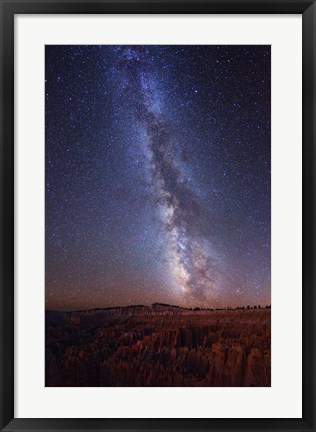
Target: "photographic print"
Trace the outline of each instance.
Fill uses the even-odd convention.
[[[196,387],[270,387],[271,381],[271,45],[46,45],[45,50],[45,386],[50,387]]]

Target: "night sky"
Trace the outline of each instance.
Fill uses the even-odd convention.
[[[46,236],[46,309],[67,310],[160,302],[189,307],[214,307],[270,304],[271,276],[270,256],[271,198],[270,74],[271,70],[270,46],[46,46],[45,66],[46,96]]]

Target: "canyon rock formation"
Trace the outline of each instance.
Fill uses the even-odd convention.
[[[46,386],[243,386],[271,386],[271,312],[270,308],[260,309],[209,310],[192,310],[156,304],[150,307],[136,306],[73,312],[46,312]]]

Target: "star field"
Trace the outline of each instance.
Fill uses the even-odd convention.
[[[46,196],[46,308],[65,310],[160,302],[192,307],[213,307],[270,304],[271,179],[270,136],[271,69],[270,46],[60,46],[46,46],[45,58]]]

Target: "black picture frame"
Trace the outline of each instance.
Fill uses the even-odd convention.
[[[111,430],[131,431],[152,430],[159,431],[200,430],[225,431],[247,430],[258,431],[266,430],[275,431],[288,430],[315,431],[315,418],[316,414],[315,391],[316,372],[315,367],[315,318],[313,313],[316,309],[315,294],[315,240],[314,215],[316,202],[315,197],[315,153],[316,75],[316,1],[296,0],[170,0],[121,0],[115,1],[99,0],[95,1],[79,0],[39,0],[35,1],[21,0],[16,1],[0,0],[1,58],[1,175],[0,179],[1,219],[1,288],[0,292],[1,328],[0,360],[1,364],[0,403],[0,423],[2,431],[84,431]],[[249,418],[237,419],[110,419],[32,419],[14,418],[14,14],[107,14],[119,13],[132,14],[140,13],[197,14],[209,13],[216,14],[302,14],[303,28],[303,200],[303,334],[302,419],[279,418],[275,419],[253,419]],[[286,157],[286,146],[283,155]],[[293,347],[289,347],[289,355]]]

